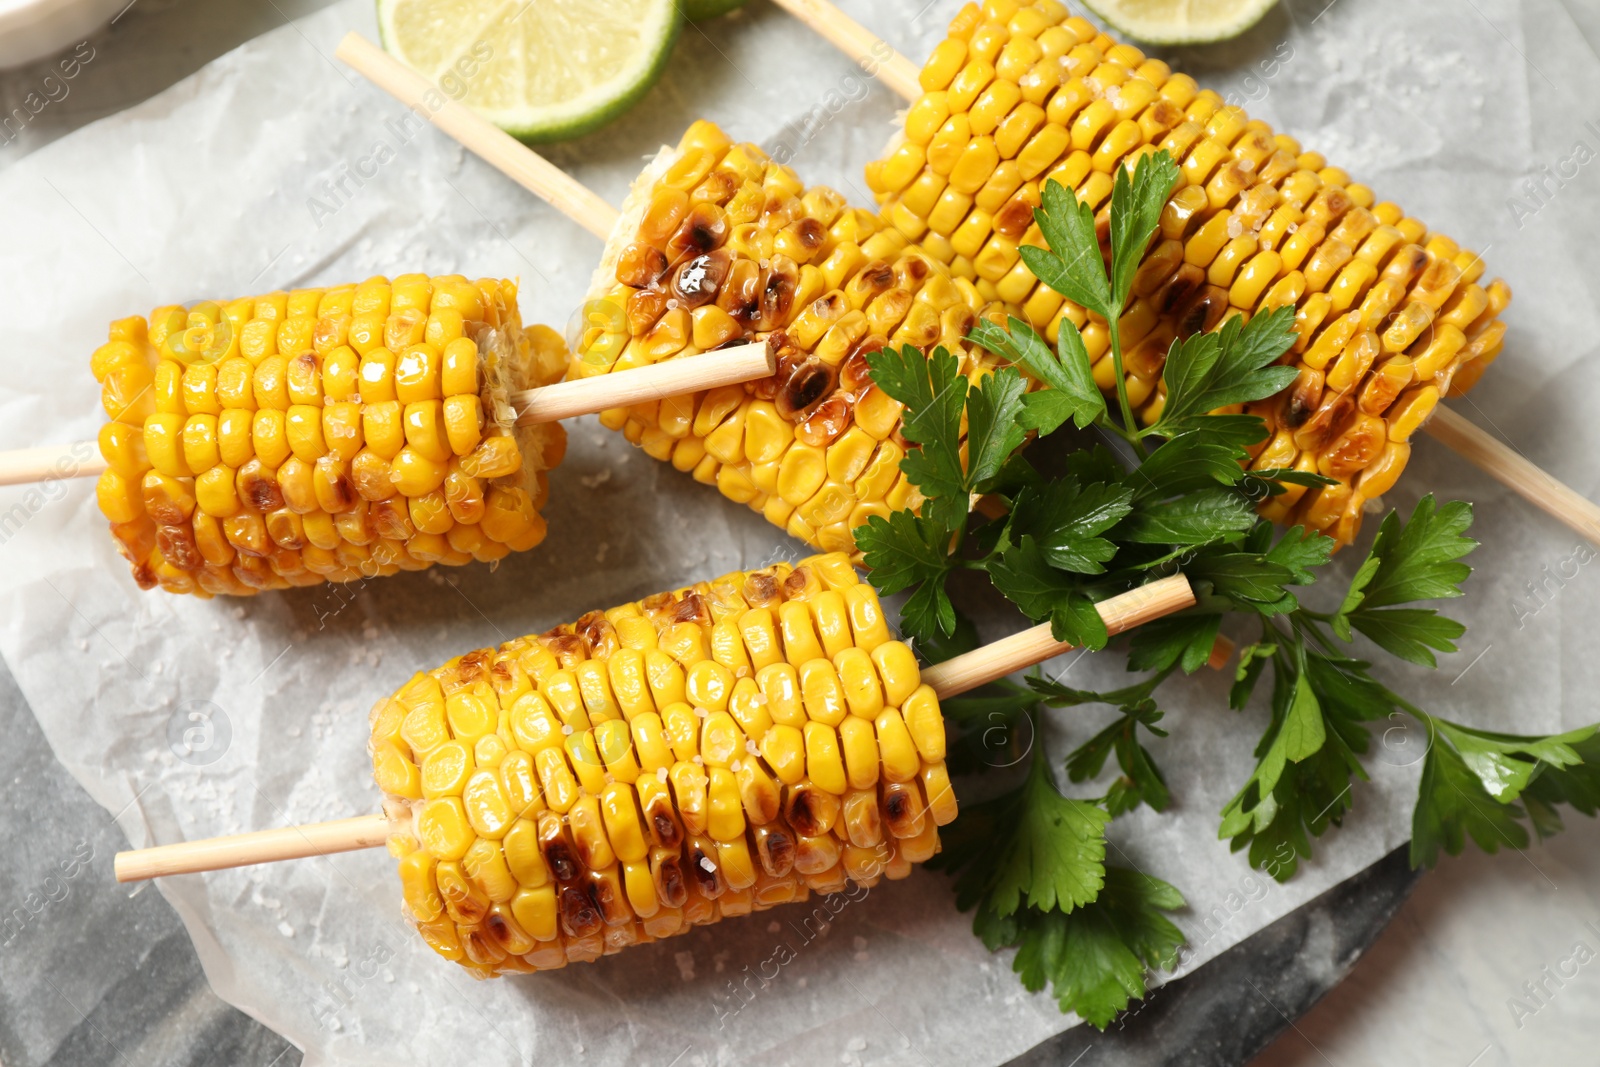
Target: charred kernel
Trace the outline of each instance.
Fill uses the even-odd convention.
[[[616,275],[617,281],[632,288],[641,289],[650,286],[665,273],[669,265],[664,252],[645,244],[633,243],[624,248],[618,260]]]
[[[690,309],[697,308],[714,300],[731,270],[732,256],[722,249],[705,254],[696,256],[679,265],[674,271],[669,286],[671,296]]]

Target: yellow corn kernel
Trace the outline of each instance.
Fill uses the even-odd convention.
[[[884,777],[891,782],[905,782],[914,778],[920,766],[919,755],[908,729],[899,711],[890,707],[880,714],[875,721],[880,756],[883,764]]]
[[[538,772],[542,793],[550,810],[564,815],[577,799],[580,791],[578,784],[559,744],[554,746],[543,748],[534,753],[535,768]]]
[[[752,667],[757,671],[784,660],[784,648],[779,639],[771,611],[766,608],[754,608],[744,613],[738,620],[738,628]]]
[[[799,674],[802,699],[808,719],[830,726],[836,726],[845,719],[848,709],[845,693],[838,674],[827,659],[815,658],[800,665]]]
[[[805,738],[800,729],[792,725],[778,724],[772,727],[761,740],[759,745],[762,756],[781,781],[790,786],[797,785],[806,775]]]
[[[806,723],[803,731],[805,746],[807,776],[818,788],[836,796],[841,796],[847,791],[847,780],[838,735],[832,726],[816,721]]]
[[[688,703],[675,703],[662,708],[661,713],[665,736],[677,760],[687,761],[697,758],[701,723],[693,708]]]
[[[416,850],[401,858],[399,869],[403,900],[411,916],[419,922],[426,923],[436,920],[444,914],[444,902],[437,889],[435,878],[437,859],[427,851]]]
[[[629,723],[618,718],[600,723],[593,728],[594,743],[598,754],[609,776],[619,782],[630,785],[638,779],[640,767],[636,759],[632,743],[632,733]]]
[[[593,870],[609,867],[616,859],[610,840],[607,836],[598,798],[587,793],[577,801],[567,814],[567,821],[580,862],[586,867]]]
[[[844,593],[856,646],[870,652],[891,638],[876,592],[869,586],[864,584],[847,588]]]
[[[669,772],[676,812],[683,824],[685,832],[691,835],[705,834],[707,826],[707,776],[697,764],[680,760]]]
[[[940,761],[925,763],[920,775],[923,792],[926,798],[929,812],[935,825],[943,826],[953,822],[958,813],[958,803],[944,763]]]
[[[713,712],[725,711],[735,679],[731,671],[712,660],[702,660],[689,668],[686,677],[686,694],[691,705]]]
[[[475,767],[472,754],[468,746],[453,740],[442,744],[427,754],[421,765],[421,783],[422,795],[429,799],[444,796],[460,796]]]
[[[530,937],[540,942],[553,942],[559,935],[559,912],[555,885],[542,885],[535,887],[523,887],[510,902],[511,911],[519,925]]]
[[[460,860],[470,846],[475,836],[469,823],[461,798],[449,795],[426,801],[416,818],[417,833],[422,846],[437,859],[448,861]]]
[[[594,731],[590,729],[570,734],[565,737],[563,747],[577,780],[586,793],[596,795],[602,791],[606,780],[605,768],[596,743]]]
[[[936,695],[929,685],[921,685],[901,704],[902,717],[918,752],[925,762],[942,762],[946,753],[946,739],[943,719]]]
[[[508,869],[524,889],[535,889],[549,884],[551,877],[549,869],[539,845],[538,832],[534,821],[524,817],[517,820],[507,831],[501,843]]]
[[[496,772],[488,768],[480,768],[469,778],[462,792],[462,799],[471,827],[484,839],[498,839],[504,836],[516,817],[505,791]]]

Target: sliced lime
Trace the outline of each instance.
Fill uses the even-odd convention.
[[[683,20],[674,0],[377,0],[377,12],[382,41],[387,51],[511,134],[533,143],[578,137],[608,123],[632,105],[659,78]]]
[[[1113,28],[1134,39],[1145,43],[1169,45],[1208,43],[1234,38],[1251,28],[1276,4],[1277,0],[1084,0],[1085,4]]]

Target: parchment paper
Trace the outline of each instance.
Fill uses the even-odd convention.
[[[505,563],[227,603],[138,593],[112,549],[86,479],[0,493],[0,648],[62,761],[139,845],[360,814],[378,806],[365,755],[365,709],[420,666],[653,592],[800,551],[764,521],[582,420],[554,485],[548,542]],[[374,32],[367,0],[352,0],[247,44],[146,104],[77,132],[0,174],[0,430],[4,447],[91,438],[102,419],[86,363],[108,320],[166,303],[414,270],[521,275],[525,319],[563,325],[582,293],[600,244],[429,129],[399,126],[400,108],[329,58],[346,28]],[[780,910],[551,975],[477,984],[433,955],[400,921],[392,861],[381,851],[163,881],[219,993],[306,1049],[308,1064],[481,1063],[1000,1063],[1070,1024],[1048,997],[1025,995],[1003,957],[985,952],[936,873],[835,900],[827,933],[805,909]],[[1280,9],[1243,41],[1177,57],[1178,64],[1329,155],[1354,175],[1484,254],[1517,288],[1507,353],[1465,410],[1583,492],[1597,494],[1596,258],[1600,77],[1585,32],[1557,2],[1477,0],[1458,9],[1367,0],[1311,0]],[[1596,718],[1595,580],[1576,538],[1426,439],[1390,503],[1408,508],[1425,488],[1479,502],[1477,574],[1456,610],[1473,628],[1440,672],[1384,671],[1428,707],[1482,726],[1540,732]],[[1291,883],[1278,887],[1216,841],[1217,812],[1247,775],[1264,712],[1224,711],[1227,677],[1206,673],[1168,687],[1172,739],[1156,747],[1177,799],[1167,816],[1142,811],[1113,825],[1113,857],[1177,883],[1192,905],[1177,918],[1193,941],[1182,968],[1191,969],[1405,841],[1423,739],[1398,722],[1385,731],[1353,814]],[[646,154],[701,115],[790,156],[803,175],[867,202],[858,169],[885,142],[898,101],[776,10],[760,5],[731,19],[687,30],[665,79],[643,105],[609,129],[549,155],[616,203]],[[908,55],[925,55],[957,4],[846,4]],[[1052,663],[1077,686],[1118,682],[1116,656]],[[1060,753],[1105,719],[1102,711],[1061,716],[1044,742]],[[1544,202],[1507,202],[1549,166]],[[998,615],[984,621],[989,637],[1019,624]]]

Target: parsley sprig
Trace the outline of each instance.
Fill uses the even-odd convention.
[[[1022,259],[1039,279],[1106,323],[1116,388],[1115,410],[1096,385],[1083,335],[1064,317],[1054,347],[1023,321],[979,322],[968,338],[1009,363],[972,385],[955,354],[888,348],[867,358],[875,383],[905,407],[903,471],[925,498],[919,512],[872,518],[854,533],[881,593],[908,592],[901,625],[929,658],[945,658],[977,640],[947,590],[957,570],[979,571],[1030,620],[1049,621],[1056,638],[1091,649],[1109,644],[1096,602],[1180,569],[1197,589],[1194,608],[1140,628],[1126,644],[1128,667],[1142,679],[1111,692],[1080,691],[1036,676],[947,704],[957,735],[949,760],[958,772],[1013,766],[1021,782],[961,811],[936,862],[955,874],[959,906],[975,910],[974,929],[991,948],[1016,947],[1014,966],[1030,990],[1050,984],[1061,1006],[1100,1026],[1145,990],[1150,970],[1172,968],[1183,938],[1165,914],[1184,906],[1178,889],[1149,875],[1106,863],[1108,824],[1142,804],[1163,812],[1172,796],[1152,750],[1168,731],[1156,693],[1174,676],[1205,665],[1224,626],[1244,639],[1229,700],[1235,710],[1250,707],[1265,676],[1268,715],[1250,774],[1220,814],[1219,836],[1277,879],[1290,878],[1317,839],[1353,808],[1375,724],[1408,716],[1427,737],[1411,847],[1414,865],[1460,850],[1468,836],[1490,851],[1560,829],[1559,804],[1591,815],[1600,809],[1600,734],[1595,726],[1552,737],[1524,737],[1472,729],[1432,715],[1389,689],[1351,648],[1359,635],[1380,652],[1431,669],[1465,629],[1427,603],[1459,596],[1469,570],[1471,507],[1423,497],[1406,520],[1390,512],[1347,588],[1323,611],[1304,601],[1335,546],[1331,538],[1297,527],[1279,532],[1256,514],[1263,498],[1329,483],[1322,475],[1292,470],[1248,470],[1252,447],[1268,436],[1263,419],[1232,411],[1281,392],[1297,374],[1281,360],[1296,340],[1292,307],[1229,318],[1219,329],[1174,341],[1163,366],[1164,401],[1139,424],[1125,384],[1120,323],[1140,264],[1179,173],[1170,156],[1158,151],[1116,175],[1103,248],[1091,209],[1051,180],[1034,215],[1048,247],[1022,246]],[[1113,761],[1119,773],[1100,795],[1070,796],[1059,784],[1056,764],[1037,741],[1046,709],[1106,703],[1119,712],[1112,724],[1078,742],[1060,769],[1077,795]],[[1047,475],[1022,454],[1024,441],[1057,434],[1070,424],[1119,443],[1078,448]],[[1003,507],[995,520],[971,512],[972,499],[987,493]],[[1027,737],[1017,758],[996,759],[993,752]]]

